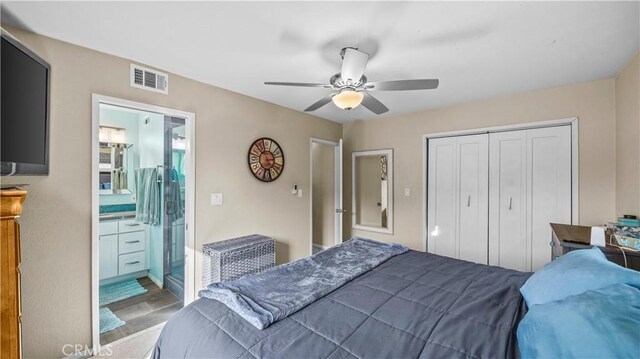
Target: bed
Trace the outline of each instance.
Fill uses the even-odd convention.
[[[412,250],[391,258],[286,318],[276,322],[263,330],[259,330],[219,301],[202,297],[175,314],[166,324],[154,348],[153,358],[375,358],[519,358],[516,335],[518,324],[525,314],[526,306],[519,290],[531,274],[497,267],[487,266]]]

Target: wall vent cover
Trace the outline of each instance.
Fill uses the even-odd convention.
[[[168,74],[154,70],[135,64],[131,64],[131,71],[130,76],[131,82],[131,86],[134,87],[165,94],[168,94]]]

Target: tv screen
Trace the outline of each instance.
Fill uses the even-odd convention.
[[[50,67],[47,63],[6,32],[2,31],[0,55],[1,76],[0,127],[0,153],[1,171],[2,175],[25,174],[48,174],[48,99]]]

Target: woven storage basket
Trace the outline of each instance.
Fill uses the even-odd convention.
[[[247,236],[206,244],[203,245],[203,284],[204,288],[209,284],[233,280],[248,274],[260,272],[275,266],[275,247],[274,240],[266,236],[255,234]]]

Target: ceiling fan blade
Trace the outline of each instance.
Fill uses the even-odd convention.
[[[331,102],[332,98],[335,94],[336,93],[332,93],[328,95],[319,100],[304,110],[305,112],[309,112],[314,111],[322,107],[330,102]]]
[[[341,78],[346,81],[358,82],[363,75],[368,61],[369,55],[365,53],[352,48],[345,48],[343,56],[343,60],[341,70]]]
[[[377,99],[366,92],[362,92],[364,96],[363,100],[361,104],[366,108],[375,113],[379,115],[388,111],[389,111],[389,109]]]
[[[309,83],[289,82],[264,82],[265,85],[270,85],[287,86],[308,87],[319,87],[330,88],[333,86],[329,84],[313,83]]]
[[[393,91],[416,90],[421,90],[434,89],[438,87],[439,83],[439,79],[415,79],[411,80],[400,80],[392,81],[370,82],[365,85],[365,89],[375,91]]]

